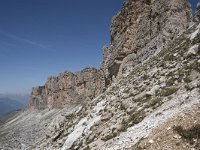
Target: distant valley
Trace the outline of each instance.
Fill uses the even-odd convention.
[[[28,99],[29,96],[27,95],[16,95],[12,94],[14,95],[6,94],[8,95],[4,94],[0,94],[0,117],[7,114],[20,109],[24,108],[26,106]]]

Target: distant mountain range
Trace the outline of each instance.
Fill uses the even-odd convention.
[[[7,94],[0,94],[0,116],[2,116],[8,113],[21,109],[25,107],[27,103],[29,95],[23,95]]]

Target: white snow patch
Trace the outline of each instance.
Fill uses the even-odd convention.
[[[152,131],[154,129],[160,125],[164,123],[169,119],[179,114],[179,115],[185,111],[190,109],[194,107],[200,103],[200,98],[199,91],[198,89],[194,89],[194,90],[188,93],[183,92],[178,96],[169,101],[164,104],[157,110],[150,115],[146,117],[143,121],[136,125],[127,129],[127,131],[122,133],[117,137],[111,141],[106,142],[101,148],[101,150],[118,150],[122,149],[129,148],[134,145],[142,138],[148,137],[148,136]]]
[[[70,149],[74,142],[84,135],[86,135],[90,132],[88,132],[93,125],[101,119],[101,116],[100,111],[104,110],[104,109],[106,105],[106,101],[104,100],[98,103],[97,104],[92,111],[91,115],[86,117],[82,118],[79,123],[75,126],[74,131],[68,135],[67,139],[64,144],[61,150],[66,150]]]

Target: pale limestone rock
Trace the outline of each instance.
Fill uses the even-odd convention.
[[[151,55],[167,46],[167,44],[177,36],[184,32],[192,20],[192,14],[191,7],[186,0],[175,0],[171,1],[161,0],[126,0],[123,5],[122,9],[118,14],[113,17],[110,28],[111,36],[111,42],[108,47],[104,46],[103,51],[103,59],[100,71],[93,68],[87,68],[77,73],[65,72],[56,77],[50,77],[44,87],[37,92],[33,92],[31,96],[30,105],[31,108],[41,109],[46,108],[58,108],[70,104],[86,102],[94,98],[101,93],[114,82],[117,82],[120,78],[129,74],[134,68],[138,64],[149,58]]]
[[[36,88],[33,88],[33,92],[32,93],[30,102],[29,107],[32,108],[38,109],[38,108],[42,109],[47,108],[58,108],[63,107],[67,104],[83,103],[84,102],[92,99],[99,95],[99,94],[103,92],[105,85],[104,81],[104,77],[100,70],[98,70],[94,68],[87,68],[83,70],[74,74],[70,72],[68,72],[60,73],[59,76],[55,77],[49,77],[47,82],[46,82],[45,86]]]
[[[190,48],[187,53],[187,57],[194,55],[198,55],[196,54],[200,51],[199,46],[197,43],[196,45],[194,45],[191,47]]]
[[[136,65],[146,59],[151,55],[158,51],[167,45],[175,36],[179,35],[184,32],[189,25],[192,20],[192,16],[191,7],[186,0],[175,0],[171,1],[161,0],[152,0],[148,1],[144,0],[126,0],[121,11],[117,15],[113,17],[110,29],[111,33],[111,42],[110,46],[103,50],[103,51],[107,57],[104,57],[101,68],[106,72],[106,79],[107,83],[112,83],[114,78],[115,79],[121,78],[123,74],[127,75],[134,67]],[[124,59],[130,54],[136,54],[135,60],[129,57],[130,58]]]

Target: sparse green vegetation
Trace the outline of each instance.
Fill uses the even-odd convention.
[[[144,74],[142,77],[143,80],[146,80],[150,77],[146,74]]]
[[[163,96],[164,97],[169,96],[173,94],[177,91],[178,91],[178,88],[172,87],[168,87],[162,90],[158,93],[159,96]]]
[[[129,112],[129,116],[130,115],[127,120],[123,119],[121,125],[121,126],[119,130],[119,132],[123,132],[127,130],[127,128],[134,125],[139,123],[146,117],[145,113],[143,109],[142,110],[138,110],[138,111],[134,109],[133,110]]]
[[[191,91],[192,90],[190,86],[187,84],[183,87],[188,91]]]
[[[112,91],[114,92],[118,90],[120,88],[117,86],[113,86],[111,90]]]
[[[172,86],[176,80],[174,77],[169,78],[166,82],[166,86]]]
[[[181,126],[174,127],[173,130],[181,136],[182,138],[183,139],[187,142],[192,145],[194,145],[195,148],[199,148],[200,146],[200,138],[199,140],[200,134],[200,124],[198,124],[188,129],[183,129],[183,127]]]
[[[150,100],[146,103],[145,108],[150,108],[154,109],[159,106],[162,105],[162,98],[158,97],[156,97]]]
[[[191,70],[189,71],[194,70],[196,70],[194,71],[200,72],[200,63],[196,62],[198,61],[197,60],[193,61],[190,65],[185,66],[186,71],[187,70]]]
[[[183,78],[184,82],[189,83],[192,81],[188,75],[186,78],[185,76],[184,80]]]
[[[174,56],[170,54],[166,54],[164,57],[164,60],[167,61],[174,61],[175,59],[175,57]]]
[[[119,132],[123,132],[127,130],[128,126],[127,120],[126,122],[125,119],[123,119],[121,125],[120,130],[119,128]]]
[[[187,72],[181,68],[181,69],[178,70],[179,81],[180,80],[185,76],[183,75],[187,74],[188,76],[188,72]]]
[[[89,144],[93,142],[96,137],[97,136],[93,136],[93,137],[89,139],[90,138],[87,138],[86,143]]]
[[[137,111],[131,114],[129,117],[127,123],[129,124],[130,122],[132,126],[133,125],[140,123],[145,117],[146,116],[144,110],[140,110],[138,111]]]
[[[192,42],[193,45],[199,43],[200,43],[200,36],[197,36]]]
[[[91,149],[88,145],[85,149],[84,147],[84,150],[91,150]]]
[[[105,142],[116,137],[117,136],[117,132],[113,132],[113,133],[109,135],[105,135],[107,136],[101,138],[101,140],[103,140]]]
[[[73,114],[68,114],[70,115],[65,116],[66,119],[71,120],[76,116]]]

